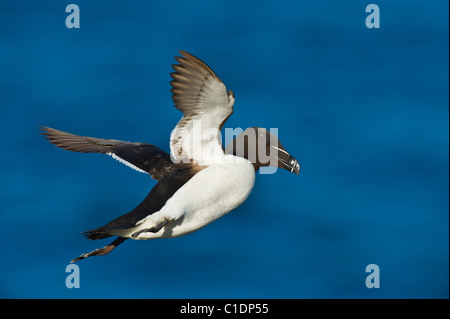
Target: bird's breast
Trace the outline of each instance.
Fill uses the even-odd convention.
[[[248,160],[230,155],[226,155],[224,163],[216,163],[202,170],[193,177],[169,199],[160,212],[163,216],[172,212],[175,214],[182,212],[183,216],[179,221],[174,221],[171,231],[166,231],[164,237],[177,237],[194,231],[214,221],[238,206],[243,203],[250,193],[253,187],[255,179],[254,167]]]

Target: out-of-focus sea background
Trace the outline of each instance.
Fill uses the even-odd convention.
[[[74,1],[80,8],[80,29],[67,29],[65,7],[72,2],[1,0],[0,5],[0,132],[2,148],[0,159],[0,298],[449,298],[449,84],[448,1],[375,1],[380,9],[380,29],[367,29],[365,7],[372,2],[356,1],[140,1]],[[258,175],[253,192],[242,206],[197,232],[172,240],[128,241],[106,257],[94,257],[80,262],[80,289],[66,289],[66,268],[70,259],[107,244],[111,240],[87,241],[79,232],[99,226],[137,206],[156,183],[149,177],[134,171],[104,155],[71,153],[52,146],[38,133],[39,124],[82,135],[152,143],[169,151],[169,134],[182,115],[172,104],[169,80],[178,50],[189,51],[209,64],[236,96],[235,112],[225,125],[230,128],[257,126],[277,129],[282,144],[302,165],[300,176],[279,170],[275,175]],[[368,289],[365,284],[368,264],[380,266],[380,288]]]

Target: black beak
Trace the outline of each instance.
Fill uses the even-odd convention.
[[[290,156],[288,161],[287,162],[280,158],[280,160],[284,166],[285,169],[298,175],[299,175],[300,169],[300,165],[296,159],[292,156]]]
[[[278,150],[278,160],[281,165],[278,166],[282,168],[283,168],[298,175],[299,175],[300,169],[300,165],[297,160],[286,151],[282,148],[277,148],[279,147],[271,146]]]

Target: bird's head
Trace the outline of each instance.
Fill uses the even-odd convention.
[[[298,162],[294,157],[290,155],[282,145],[277,136],[263,128],[255,127],[250,127],[234,138],[234,140],[225,148],[225,153],[245,158],[251,162],[254,166],[256,172],[259,168],[267,166],[283,168],[298,175],[300,171],[300,166]]]

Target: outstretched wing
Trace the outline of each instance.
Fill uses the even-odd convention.
[[[176,108],[183,112],[183,117],[172,132],[170,139],[170,144],[171,154],[174,160],[179,161],[187,161],[191,160],[202,163],[207,163],[208,161],[205,157],[205,149],[210,155],[212,151],[219,151],[223,152],[220,139],[220,130],[227,118],[233,113],[234,95],[231,90],[227,92],[226,87],[217,75],[203,62],[187,52],[181,51],[182,57],[175,58],[179,64],[172,67],[176,71],[171,74],[173,81],[171,81],[173,98]]]
[[[175,165],[172,161],[168,153],[153,145],[144,143],[134,143],[110,139],[105,139],[80,136],[47,127],[40,127],[44,136],[52,143],[61,148],[72,151],[86,153],[103,153],[111,156],[126,165],[140,172],[146,173],[150,174],[153,179],[160,181],[166,176],[172,173],[175,169]]]

